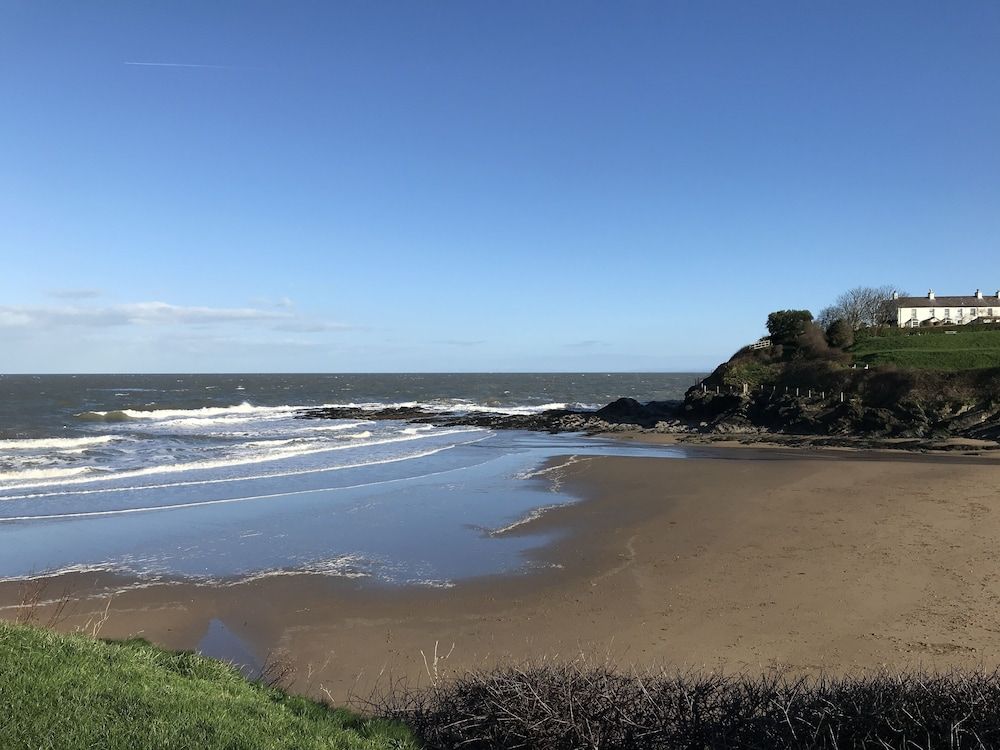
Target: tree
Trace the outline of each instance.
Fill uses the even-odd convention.
[[[816,317],[814,322],[825,331],[835,322],[842,319],[840,310],[835,306],[831,305],[822,309]]]
[[[793,343],[798,336],[805,332],[806,326],[812,322],[813,318],[812,313],[807,310],[782,310],[768,314],[767,326],[772,342],[776,344],[786,344]]]
[[[894,308],[892,303],[893,285],[885,285],[878,287],[857,287],[840,294],[834,304],[821,312],[818,321],[822,326],[827,327],[838,319],[845,321],[854,330],[888,324],[895,320]]]
[[[853,344],[854,340],[854,330],[848,322],[842,319],[837,319],[830,323],[826,329],[825,334],[828,344],[832,347],[840,349],[845,349]]]

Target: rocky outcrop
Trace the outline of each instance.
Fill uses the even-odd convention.
[[[700,432],[728,434],[758,432],[792,435],[938,439],[959,438],[1000,440],[1000,404],[989,399],[917,398],[912,395],[893,401],[867,403],[860,397],[844,399],[798,396],[764,390],[748,394],[720,394],[691,390],[684,401],[682,417]]]
[[[1000,398],[993,397],[989,388],[970,391],[944,388],[928,389],[924,385],[896,391],[867,387],[840,400],[840,394],[796,395],[778,387],[764,388],[745,393],[691,388],[683,401],[643,402],[623,397],[596,411],[560,409],[530,414],[502,414],[491,412],[441,412],[412,407],[394,407],[376,410],[353,407],[329,407],[305,410],[297,416],[306,419],[388,419],[441,426],[473,426],[491,429],[511,429],[551,432],[580,432],[589,434],[628,431],[680,434],[686,439],[736,437],[748,441],[786,437],[806,437],[815,445],[878,445],[878,441],[911,439],[914,447],[924,449],[952,438],[966,438],[1000,443]]]
[[[413,423],[443,426],[473,426],[494,429],[513,429],[552,432],[576,432],[595,433],[643,429],[656,429],[661,432],[684,431],[688,428],[679,417],[681,401],[650,402],[644,405],[633,399],[621,398],[596,411],[558,409],[529,414],[505,414],[490,412],[443,412],[426,410],[418,407],[394,407],[376,410],[353,407],[328,407],[304,410],[297,417],[307,419],[354,419],[403,420]]]

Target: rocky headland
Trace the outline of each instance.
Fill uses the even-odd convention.
[[[507,429],[541,431],[553,433],[568,432],[581,432],[591,434],[620,431],[648,430],[664,433],[689,431],[681,416],[684,401],[652,401],[644,404],[632,398],[621,398],[597,410],[556,409],[527,414],[511,414],[492,412],[433,411],[416,407],[392,407],[380,409],[353,407],[327,407],[305,410],[297,416],[306,419],[353,419],[402,420],[417,424],[431,424],[437,426],[473,426],[494,429]]]
[[[908,448],[918,450],[956,450],[1000,448],[1000,399],[994,391],[1000,386],[1000,371],[957,376],[848,370],[845,379],[792,386],[779,382],[745,387],[725,383],[725,366],[689,390],[683,400],[642,402],[623,397],[595,411],[559,409],[530,414],[507,414],[488,412],[441,412],[412,407],[394,407],[376,410],[353,407],[329,407],[306,410],[298,416],[308,419],[395,419],[420,424],[595,434],[630,432],[674,435],[679,442],[715,442],[728,439],[746,443],[768,442],[795,445]]]
[[[975,362],[955,353],[987,344],[977,333],[966,339],[944,335],[904,338],[901,329],[884,326],[855,328],[838,319],[824,330],[814,323],[809,310],[773,312],[768,318],[769,336],[741,349],[686,393],[683,400],[642,402],[623,397],[597,410],[559,409],[528,414],[485,411],[440,411],[407,406],[378,409],[355,407],[327,407],[302,411],[301,418],[356,419],[392,419],[425,424],[594,434],[632,432],[672,435],[679,441],[699,442],[735,439],[744,442],[961,450],[1000,448],[1000,367],[975,367]],[[875,342],[883,351],[918,351],[917,365],[905,367],[894,361],[868,363],[862,356]]]

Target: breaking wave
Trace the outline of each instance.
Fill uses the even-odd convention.
[[[0,452],[7,450],[52,450],[66,452],[74,451],[81,448],[86,448],[105,444],[122,438],[113,434],[88,437],[24,439],[12,439],[0,440]]]

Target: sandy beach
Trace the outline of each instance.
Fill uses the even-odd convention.
[[[171,648],[195,648],[216,619],[259,661],[282,659],[294,669],[294,689],[340,701],[397,678],[415,682],[504,661],[586,658],[628,665],[758,671],[774,666],[815,673],[906,666],[998,666],[1000,649],[1000,515],[996,508],[1000,463],[984,458],[881,453],[707,448],[688,459],[601,457],[557,461],[537,482],[560,482],[582,498],[578,504],[554,509],[507,532],[559,531],[559,541],[530,553],[537,565],[529,574],[464,581],[451,588],[395,588],[317,575],[272,576],[227,587],[173,583],[121,590],[128,582],[93,574],[76,574],[48,582],[42,599],[72,594],[59,628],[96,627],[102,637],[142,636]],[[26,589],[25,584],[0,583],[1,616],[15,618]],[[44,623],[51,610],[41,606],[33,615]]]

